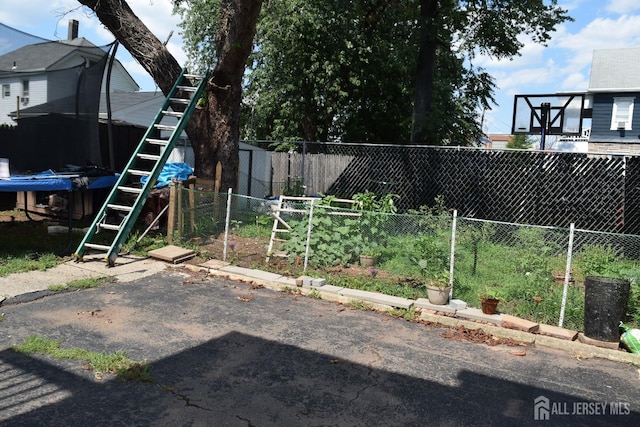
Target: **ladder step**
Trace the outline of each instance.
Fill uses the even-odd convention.
[[[100,228],[108,230],[112,230],[117,231],[121,229],[120,225],[111,224],[103,223],[99,223],[98,226]]]
[[[201,75],[191,74],[184,74],[183,76],[186,78],[197,79],[201,80],[205,77]]]
[[[176,126],[166,125],[158,124],[154,124],[154,128],[160,130],[172,131],[176,129]]]
[[[140,188],[136,188],[123,186],[119,186],[118,188],[119,190],[124,192],[138,194],[142,193],[142,189]]]
[[[191,101],[190,99],[178,98],[170,98],[169,101],[178,104],[182,104],[187,105]]]
[[[289,233],[290,233],[290,230],[286,229],[276,229],[272,231],[275,231],[273,232]]]
[[[151,144],[164,146],[168,145],[169,141],[167,140],[159,139],[147,138],[146,141]]]
[[[177,112],[173,111],[163,110],[162,113],[164,115],[173,117],[180,118],[184,115],[183,114],[182,112]]]
[[[104,251],[108,251],[110,248],[110,246],[103,245],[90,243],[85,243],[85,245],[87,248],[99,250]]]
[[[151,160],[157,161],[158,160],[162,157],[158,155],[146,154],[142,153],[138,153],[137,155],[140,159]]]
[[[113,204],[107,204],[107,207],[110,209],[126,212],[131,212],[133,209],[133,207],[129,206]]]
[[[195,92],[197,89],[196,87],[190,86],[178,86],[177,88],[180,90],[191,92]]]
[[[129,169],[128,172],[133,175],[140,176],[149,176],[151,173],[151,171],[146,171],[133,169]]]

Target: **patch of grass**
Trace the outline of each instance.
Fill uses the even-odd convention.
[[[60,347],[62,342],[61,340],[52,340],[35,336],[30,336],[23,343],[12,347],[15,352],[28,355],[37,354],[47,355],[55,359],[64,360],[64,359],[81,361],[86,362],[86,367],[98,374],[107,374],[114,375],[121,379],[130,381],[134,380],[136,381],[151,382],[153,379],[150,373],[151,366],[145,362],[137,362],[132,360],[127,357],[125,352],[119,351],[111,354],[94,352],[78,348],[74,348],[64,349]]]
[[[411,309],[394,308],[387,310],[386,314],[393,317],[400,318],[410,321],[418,320],[419,314],[414,307],[409,308]]]
[[[65,284],[52,285],[48,287],[48,290],[55,292],[58,292],[66,290],[69,288],[84,289],[88,289],[97,287],[107,283],[113,283],[117,281],[117,277],[113,276],[100,276],[98,277],[92,277],[75,280]]]
[[[37,252],[28,252],[30,253],[12,254],[8,254],[4,256],[0,255],[0,277],[15,273],[25,272],[37,270],[43,271],[56,266],[64,261],[53,253],[46,253],[42,254]]]
[[[99,276],[101,277],[79,279],[68,283],[68,286],[80,289],[87,289],[97,287],[107,283],[113,283],[117,281],[117,278],[114,276]]]
[[[350,300],[349,305],[353,308],[359,310],[368,311],[373,310],[373,306],[370,304],[360,300]]]
[[[318,290],[314,289],[307,294],[308,298],[309,297],[317,299],[321,299],[322,298],[320,293]]]

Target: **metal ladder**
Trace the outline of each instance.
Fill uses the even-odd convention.
[[[105,261],[113,267],[121,249],[144,206],[145,202],[175,145],[195,108],[207,84],[208,74],[202,75],[187,74],[186,69],[183,69],[154,120],[147,130],[117,181],[74,254],[76,261],[82,261],[84,253],[88,249],[106,253]],[[167,117],[178,120],[175,125],[160,124]],[[169,138],[157,137],[164,131],[171,131]],[[147,177],[142,184],[142,177]],[[102,231],[106,232],[103,238]]]

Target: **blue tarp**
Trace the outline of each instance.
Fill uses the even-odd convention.
[[[178,180],[183,181],[187,180],[193,174],[194,170],[186,163],[177,162],[175,163],[166,163],[161,172],[156,182],[155,188],[162,188],[170,185],[172,179],[174,178]],[[148,178],[146,177],[141,177],[140,181],[143,185]]]
[[[86,189],[107,188],[112,187],[118,179],[118,175],[110,176],[103,176],[92,178],[82,177],[82,175],[70,173],[66,174],[62,173],[57,173],[51,170],[47,170],[37,174],[29,175],[11,175],[9,179],[0,180],[0,192],[46,191],[64,191],[77,190],[82,188]]]

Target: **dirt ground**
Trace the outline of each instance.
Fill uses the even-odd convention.
[[[266,260],[268,243],[265,239],[241,237],[230,233],[228,239],[230,248],[227,253],[227,261],[239,267],[263,269],[285,275],[297,276],[303,274],[303,259],[298,258],[292,263],[282,257],[271,257],[268,263]],[[355,277],[371,277],[374,273],[376,278],[394,280],[401,284],[412,283],[411,279],[405,277],[392,275],[385,271],[369,267],[363,267],[355,263],[347,266],[337,266],[314,269],[332,275],[339,275]],[[206,254],[209,258],[223,260],[223,235],[218,238],[199,246],[202,254]],[[190,260],[190,264],[199,264],[207,260],[202,257],[197,257]]]

